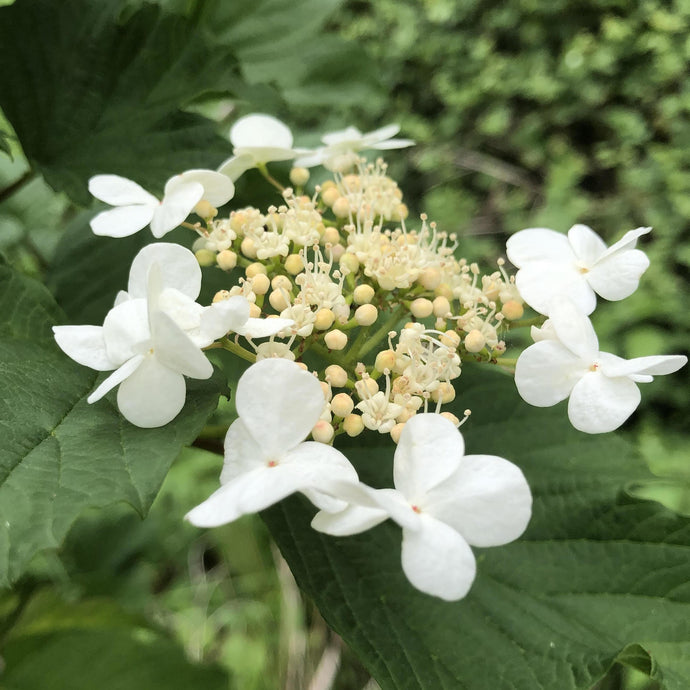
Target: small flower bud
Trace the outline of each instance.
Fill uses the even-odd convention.
[[[265,265],[259,262],[255,262],[246,267],[245,272],[247,279],[251,279],[255,276],[259,274],[267,275],[267,270]]]
[[[216,255],[213,251],[206,249],[201,249],[195,252],[195,256],[200,266],[204,267],[209,266],[213,266],[216,262]]]
[[[442,276],[440,270],[435,267],[428,267],[423,270],[417,279],[420,285],[429,290],[434,290],[440,285]]]
[[[308,181],[310,176],[310,172],[307,168],[299,167],[293,167],[290,171],[289,175],[290,183],[298,187],[303,187]]]
[[[446,283],[442,283],[435,288],[434,293],[436,297],[440,296],[445,297],[449,300],[453,298],[453,292],[451,287]]]
[[[354,303],[360,305],[369,304],[375,295],[375,291],[373,287],[369,285],[363,284],[356,287],[353,292],[353,299]]]
[[[514,320],[519,319],[523,316],[524,312],[524,308],[520,303],[515,300],[508,300],[502,307],[501,311],[507,320]]]
[[[379,372],[383,372],[386,370],[393,370],[396,360],[396,356],[394,350],[388,349],[378,353],[375,360],[375,367]]]
[[[285,276],[281,275],[276,275],[271,281],[271,288],[275,290],[282,288],[288,292],[292,290],[293,285],[289,278]]]
[[[339,329],[335,329],[330,331],[324,336],[324,340],[327,347],[332,350],[342,350],[346,347],[348,340],[347,335]]]
[[[261,317],[261,310],[258,305],[257,305],[251,301],[249,307],[250,307],[249,311],[250,317],[254,318],[258,318]]]
[[[206,220],[211,219],[218,215],[218,210],[213,206],[206,200],[202,198],[196,205],[193,210],[198,216]]]
[[[213,303],[217,303],[229,299],[231,295],[227,290],[221,290],[216,292],[212,300]]]
[[[449,330],[444,333],[439,339],[442,344],[452,349],[456,349],[459,347],[461,340],[460,335],[455,331]]]
[[[339,243],[330,246],[329,252],[330,256],[334,261],[338,261],[346,251],[345,247]]]
[[[425,298],[417,298],[410,304],[410,313],[417,318],[425,318],[431,315],[433,311],[433,305],[431,301]]]
[[[464,343],[466,351],[473,353],[480,352],[484,347],[486,343],[484,335],[478,329],[472,329],[465,337]]]
[[[220,252],[216,257],[216,261],[218,265],[222,270],[227,271],[234,269],[237,263],[237,254],[233,251],[227,249]]]
[[[433,312],[435,316],[440,318],[444,318],[451,313],[451,306],[449,301],[447,297],[442,296],[438,296],[432,301],[433,307]]]
[[[325,378],[333,387],[340,388],[345,386],[348,379],[348,375],[345,369],[338,365],[329,365],[325,370]]]
[[[361,326],[369,326],[376,322],[378,315],[378,310],[373,304],[365,304],[358,307],[355,312],[354,317],[357,323]]]
[[[284,291],[280,290],[273,290],[269,295],[269,303],[276,311],[281,312],[285,309],[287,309],[290,305],[286,298]]]
[[[405,220],[409,214],[409,210],[406,204],[400,202],[394,210],[392,216],[392,220],[395,221]]]
[[[354,407],[354,402],[351,397],[351,396],[346,393],[338,393],[331,399],[331,410],[334,415],[343,418],[347,417],[352,411]]]
[[[332,394],[331,387],[327,382],[321,381],[320,382],[321,387],[324,395],[325,401],[328,402],[331,400]]]
[[[326,227],[322,239],[322,243],[329,243],[334,245],[340,242],[340,234],[337,228],[333,227]]]
[[[249,237],[245,237],[242,241],[240,247],[241,252],[248,258],[256,258],[257,254],[255,243],[253,239]]]
[[[323,201],[327,206],[332,207],[337,200],[341,198],[340,192],[338,190],[335,186],[323,189],[322,190],[321,197]]]
[[[379,387],[377,383],[373,378],[366,376],[366,377],[355,383],[355,388],[360,399],[364,400],[369,398],[374,395],[379,391]]]
[[[339,218],[345,218],[349,217],[350,213],[350,204],[347,198],[343,197],[339,197],[333,204],[332,209],[335,216]]]
[[[453,423],[455,427],[459,427],[460,425],[460,421],[457,416],[450,412],[446,411],[442,412],[441,411],[441,416],[444,417]]]
[[[456,395],[453,385],[448,382],[441,382],[437,388],[432,393],[432,400],[435,402],[440,402],[444,404],[451,402],[455,399]]]
[[[317,311],[315,319],[314,326],[317,330],[326,330],[330,328],[333,324],[335,319],[335,314],[331,309],[323,308]]]
[[[397,423],[389,432],[392,439],[394,443],[398,444],[403,429],[405,425],[404,423]]]
[[[364,424],[361,416],[356,414],[348,414],[343,421],[343,430],[351,437],[357,437],[364,429]]]
[[[346,268],[352,273],[356,273],[359,269],[360,263],[356,256],[350,252],[346,252],[340,257],[339,261],[341,268]]]
[[[287,256],[285,260],[285,267],[286,271],[292,275],[296,275],[304,270],[304,264],[302,258],[299,254],[292,254]]]
[[[312,436],[315,441],[326,444],[330,443],[334,435],[334,429],[331,424],[323,420],[319,420],[313,428],[312,431]]]
[[[263,295],[267,293],[270,288],[270,281],[267,275],[259,273],[252,278],[250,282],[252,291],[257,295]]]

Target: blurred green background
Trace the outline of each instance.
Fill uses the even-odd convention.
[[[187,118],[197,117],[213,127],[197,139],[213,155],[203,167],[217,165],[229,152],[214,148],[213,130],[225,136],[231,121],[248,112],[270,112],[290,124],[300,144],[316,144],[321,133],[353,124],[365,131],[395,121],[418,146],[389,155],[390,174],[398,181],[413,216],[425,211],[443,230],[459,233],[461,254],[491,269],[511,232],[540,225],[564,232],[575,222],[587,223],[610,244],[634,226],[654,226],[642,243],[652,262],[637,292],[622,304],[601,304],[593,318],[603,347],[625,357],[688,352],[690,320],[688,279],[690,275],[690,0],[510,0],[323,0],[161,1],[161,9],[108,0],[115,17],[130,28],[186,23],[178,38],[198,51],[194,64],[210,64],[206,73],[164,88],[167,100]],[[143,520],[123,506],[81,518],[61,551],[36,560],[31,575],[0,600],[7,668],[20,668],[15,688],[37,688],[24,666],[31,653],[25,639],[61,620],[61,632],[134,630],[174,641],[191,660],[208,662],[229,674],[230,687],[254,690],[277,688],[373,688],[370,678],[300,594],[258,517],[203,534],[181,521],[183,514],[216,487],[219,457],[197,447],[186,452],[175,465],[149,517]],[[86,141],[88,118],[74,126],[67,102],[73,76],[67,69],[45,86],[51,127],[37,127],[37,114],[19,95],[20,84],[1,77],[0,150],[0,198],[0,252],[24,272],[47,280],[61,300],[61,272],[78,232],[85,231],[85,181],[92,172],[119,172],[155,188],[190,159],[174,152],[139,175],[144,155],[115,156],[59,143]],[[637,442],[659,481],[630,488],[635,495],[660,501],[690,516],[690,471],[687,422],[690,368],[644,387],[642,406],[623,430]],[[618,667],[600,687],[604,689],[653,687]],[[76,71],[79,57],[69,35],[50,49]],[[251,174],[238,185],[237,205],[256,199]],[[73,19],[92,1],[69,0],[60,11]],[[54,632],[45,658],[60,659],[60,636]],[[34,16],[33,31],[51,33],[52,25]],[[132,151],[137,151],[148,131],[132,131]],[[81,311],[66,301],[63,307],[77,322]],[[315,670],[336,666],[341,668],[320,680]],[[17,0],[14,7],[41,6],[39,0]],[[81,98],[76,109],[94,107],[91,99]],[[79,37],[79,21],[64,30]],[[5,51],[2,69],[13,68]]]

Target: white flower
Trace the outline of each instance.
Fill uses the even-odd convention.
[[[233,145],[233,156],[222,163],[217,171],[236,181],[246,170],[268,162],[290,160],[306,153],[306,149],[293,149],[293,137],[289,128],[279,120],[269,115],[263,114],[249,114],[236,121],[230,130],[230,140]]]
[[[507,244],[507,257],[519,269],[516,275],[516,284],[520,294],[527,304],[540,313],[549,315],[549,302],[554,295],[566,295],[576,303],[585,314],[589,314],[594,310],[596,303],[595,293],[606,299],[616,301],[629,296],[636,290],[641,276],[649,265],[649,261],[644,252],[635,248],[637,239],[642,235],[650,232],[652,228],[637,228],[626,233],[623,238],[608,248],[601,238],[586,225],[574,225],[566,235],[544,228],[534,228],[521,231],[509,238]]]
[[[531,494],[525,478],[517,466],[500,457],[485,455],[464,456],[464,442],[461,434],[450,421],[440,415],[424,413],[413,416],[404,426],[394,457],[394,489],[375,490],[362,484],[339,487],[339,494],[351,501],[351,506],[338,513],[320,511],[311,523],[315,529],[336,536],[356,534],[372,527],[390,517],[402,527],[402,568],[410,582],[420,590],[446,600],[458,600],[466,595],[475,577],[476,563],[470,545],[485,547],[505,544],[517,538],[525,529],[531,514]]]
[[[280,359],[267,359],[256,363],[247,369],[238,382],[235,398],[239,418],[229,427],[225,441],[225,461],[220,479],[222,486],[205,501],[187,514],[186,518],[197,526],[212,527],[231,522],[245,514],[260,511],[299,490],[322,508],[335,509],[344,507],[345,503],[320,492],[329,490],[333,482],[354,483],[358,481],[356,472],[345,456],[332,447],[321,443],[304,441],[321,416],[325,405],[322,389],[317,379],[294,363]]]
[[[101,326],[57,326],[53,328],[56,342],[66,354],[79,363],[99,371],[115,370],[87,399],[89,403],[95,402],[120,383],[117,398],[118,407],[125,418],[135,425],[148,428],[161,426],[172,420],[184,406],[186,387],[183,376],[202,379],[212,376],[212,366],[200,348],[205,347],[229,331],[242,332],[252,331],[255,338],[274,333],[290,324],[287,320],[269,320],[276,323],[265,323],[262,319],[249,319],[249,303],[242,297],[236,297],[205,308],[195,302],[201,288],[201,271],[193,253],[177,244],[160,243],[148,245],[138,253],[131,266],[127,293],[122,291]]]
[[[90,193],[98,199],[116,207],[98,214],[91,220],[91,227],[95,235],[115,237],[126,237],[142,229],[150,223],[153,236],[160,238],[181,224],[193,210],[199,201],[205,200],[215,207],[222,206],[234,196],[234,185],[227,177],[211,170],[190,170],[169,179],[165,186],[162,202],[131,180],[115,175],[98,175],[90,178],[88,186]]]
[[[414,141],[406,139],[393,139],[400,129],[398,124],[391,124],[363,135],[356,127],[349,126],[345,129],[329,133],[321,137],[325,146],[294,162],[297,167],[311,167],[322,164],[329,170],[341,172],[345,171],[357,164],[358,160],[357,152],[370,149],[383,150],[402,148],[414,145]]]
[[[615,430],[630,416],[639,404],[641,396],[636,384],[650,382],[654,375],[668,374],[677,371],[687,362],[687,357],[679,355],[641,357],[628,360],[599,350],[598,339],[590,321],[576,304],[564,297],[553,299],[549,318],[542,329],[533,329],[533,338],[537,341],[523,352],[516,363],[515,382],[521,397],[530,404],[541,407],[551,406],[569,397],[568,416],[575,429],[589,433],[601,433]]]

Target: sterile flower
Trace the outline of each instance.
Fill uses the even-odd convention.
[[[521,470],[514,464],[500,457],[485,455],[464,456],[464,443],[462,435],[449,420],[438,414],[423,413],[413,417],[404,425],[394,457],[394,489],[373,489],[363,484],[339,487],[338,494],[352,503],[339,513],[320,511],[311,523],[315,529],[336,536],[356,534],[377,525],[390,517],[402,527],[402,568],[410,582],[422,591],[446,600],[458,600],[466,595],[475,577],[476,563],[470,545],[484,547],[502,545],[515,539],[525,530],[531,514],[531,493]]]
[[[576,303],[585,314],[590,314],[596,306],[595,293],[608,300],[617,301],[629,296],[636,290],[641,276],[649,265],[649,261],[645,253],[635,248],[637,239],[642,235],[650,232],[652,228],[644,227],[629,231],[617,242],[608,248],[601,238],[587,226],[577,224],[570,229],[567,236],[549,229],[535,228],[520,231],[508,239],[506,249],[509,260],[519,269],[516,275],[516,285],[521,296],[531,307],[540,313],[549,315],[549,303],[554,295],[566,295]]]
[[[236,181],[246,170],[269,162],[290,160],[306,153],[307,149],[299,149],[293,148],[293,136],[289,128],[282,122],[276,118],[265,114],[249,114],[236,121],[230,131],[230,140],[233,145],[233,156],[222,163],[217,171]]]
[[[159,200],[133,181],[116,175],[97,175],[89,179],[88,189],[93,196],[115,207],[97,214],[90,222],[92,230],[96,235],[115,237],[127,237],[149,225],[154,236],[160,238],[181,224],[194,209],[198,202],[205,200],[214,207],[222,206],[234,196],[234,184],[225,176],[211,170],[190,170],[171,178],[166,182],[163,200]]]
[[[392,138],[400,131],[400,126],[396,124],[391,124],[368,133],[363,134],[355,127],[350,126],[343,130],[336,131],[323,135],[322,142],[326,145],[295,162],[296,167],[311,167],[322,164],[329,170],[341,172],[345,171],[357,164],[358,160],[357,152],[370,149],[387,150],[408,147],[414,145],[414,141],[406,139],[398,139]]]
[[[204,308],[195,302],[201,287],[201,271],[193,253],[177,244],[159,243],[142,248],[131,265],[127,292],[119,292],[115,305],[106,316],[103,326],[57,326],[53,328],[56,342],[66,354],[79,363],[99,371],[115,370],[87,399],[89,403],[95,402],[120,383],[116,402],[124,417],[137,426],[150,428],[164,425],[173,419],[184,406],[186,387],[183,376],[202,379],[212,376],[212,366],[200,348],[205,347],[229,331],[252,331],[255,338],[274,333],[290,324],[290,320],[270,320],[250,319],[248,301],[240,296]]]
[[[318,507],[331,509],[344,507],[345,503],[320,492],[329,491],[334,482],[349,484],[358,482],[357,473],[344,455],[332,447],[315,441],[304,441],[318,421],[325,406],[324,394],[318,380],[295,363],[281,359],[265,359],[249,367],[239,380],[235,394],[238,419],[229,427],[225,441],[225,460],[220,479],[222,486],[205,501],[187,514],[186,518],[199,527],[214,527],[233,521],[243,515],[260,511],[298,491],[305,493]]]
[[[541,407],[551,406],[569,397],[568,417],[575,428],[586,433],[601,433],[615,430],[630,416],[639,404],[641,396],[636,384],[650,382],[654,375],[668,374],[679,370],[687,361],[687,357],[679,355],[641,357],[627,360],[606,352],[600,352],[597,336],[589,319],[575,303],[564,297],[557,297],[551,303],[550,316],[542,329],[533,329],[534,344],[525,349],[516,362],[515,381],[520,396],[530,404]]]

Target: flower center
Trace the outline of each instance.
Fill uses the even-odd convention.
[[[420,507],[416,505],[411,505],[412,509],[415,513],[419,514],[422,512]]]
[[[270,467],[276,467],[278,464],[277,460],[274,460],[272,459],[267,462],[267,466]]]

